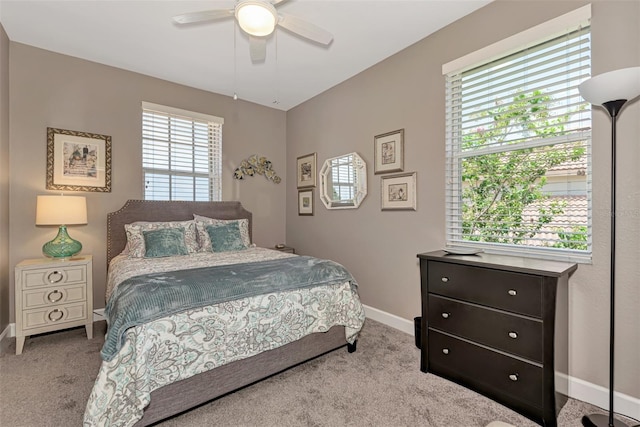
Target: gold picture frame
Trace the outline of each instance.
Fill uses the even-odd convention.
[[[99,192],[111,192],[111,136],[47,127],[47,156],[46,189],[51,190]]]
[[[305,188],[316,187],[317,171],[317,153],[314,152],[297,158],[296,177],[297,175],[297,188]]]
[[[374,174],[379,174],[391,172],[402,172],[404,169],[404,128],[398,130],[375,136],[374,139]]]
[[[307,189],[303,190],[298,190],[298,215],[303,216],[313,216],[314,206],[314,193],[313,189]]]
[[[417,194],[416,190],[417,180],[417,172],[385,176],[381,177],[381,210],[417,210]]]

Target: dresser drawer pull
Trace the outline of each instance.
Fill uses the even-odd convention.
[[[518,334],[516,332],[512,331],[508,333],[508,336],[513,339],[514,339],[518,338]]]
[[[444,312],[440,315],[442,315],[442,317],[446,319],[450,317],[450,313]]]
[[[446,283],[447,282],[449,281],[449,278],[447,277],[441,277],[441,281]]]
[[[443,354],[448,355],[449,353],[449,349],[445,348],[442,350]]]
[[[508,291],[508,294],[511,296],[515,296],[517,295],[517,291],[512,289]]]
[[[510,380],[516,382],[514,381],[518,381],[518,374],[510,374],[509,377]]]
[[[49,321],[50,319],[53,323],[54,322],[61,320],[64,316],[64,313],[60,310],[59,309],[55,309],[49,313],[48,315]],[[56,314],[58,315],[54,317],[51,315]]]
[[[63,293],[58,290],[54,290],[47,295],[47,299],[52,303],[54,303],[60,301],[63,297]]]
[[[63,280],[64,277],[62,273],[58,271],[53,271],[47,275],[47,280],[51,283],[57,283]]]

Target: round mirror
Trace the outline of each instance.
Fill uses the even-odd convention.
[[[366,163],[357,153],[353,152],[348,154],[328,159],[324,163],[320,171],[320,198],[327,209],[336,209],[357,208],[361,203],[367,194],[367,182]]]

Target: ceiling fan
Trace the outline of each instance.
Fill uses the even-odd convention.
[[[266,39],[274,30],[277,25],[297,35],[323,45],[329,45],[333,39],[333,35],[327,31],[303,19],[284,13],[277,13],[276,6],[288,0],[239,0],[233,9],[220,9],[188,13],[174,16],[173,20],[178,24],[189,24],[210,21],[217,21],[235,17],[241,29],[249,35],[250,53],[252,62],[260,62],[266,59]]]

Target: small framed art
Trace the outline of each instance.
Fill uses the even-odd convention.
[[[379,174],[391,172],[399,172],[403,171],[404,165],[404,129],[394,131],[375,136],[374,141],[375,164],[374,173]]]
[[[99,192],[111,192],[111,136],[53,128],[47,128],[47,156],[46,189],[53,190]]]
[[[305,190],[298,190],[298,215],[306,215],[308,216],[313,215],[313,206],[314,202],[313,197],[313,189],[309,189]]]
[[[416,180],[417,172],[385,176],[381,177],[381,210],[416,210]]]
[[[317,164],[316,157],[317,157],[316,153],[306,155],[297,158],[297,188],[303,188],[314,187],[316,186]]]

